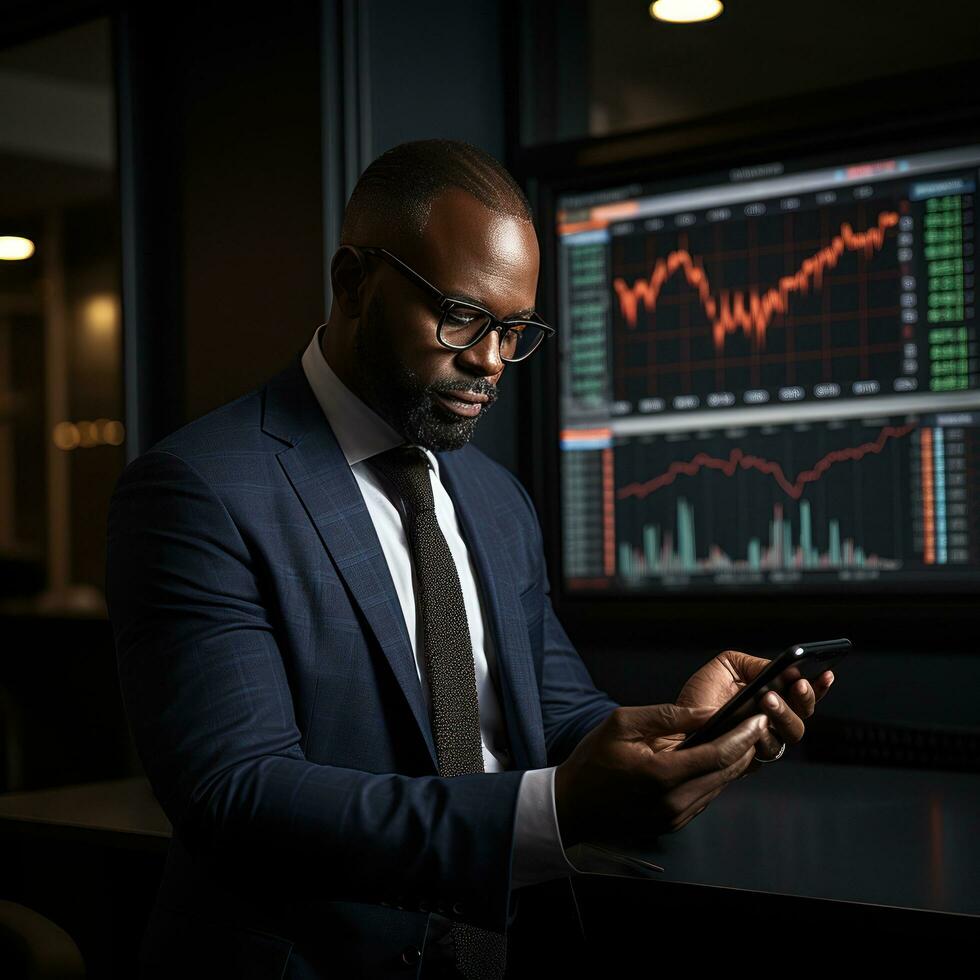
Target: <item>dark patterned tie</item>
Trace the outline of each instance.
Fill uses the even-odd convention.
[[[430,458],[419,446],[402,445],[369,458],[369,463],[388,480],[405,504],[406,532],[416,571],[424,639],[426,672],[431,696],[434,735],[440,775],[448,777],[484,771],[474,659],[464,602],[455,562],[437,519],[429,474]],[[498,980],[505,975],[506,935],[454,920],[452,927],[456,965],[463,977]]]

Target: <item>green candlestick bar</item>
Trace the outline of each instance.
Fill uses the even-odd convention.
[[[807,568],[816,565],[818,561],[818,556],[812,546],[810,504],[805,500],[800,500],[800,543],[803,567]]]
[[[838,519],[829,519],[829,556],[830,564],[834,566],[839,566],[841,562],[841,547],[839,525]]]
[[[643,530],[644,554],[647,570],[655,570],[659,569],[660,565],[658,554],[658,548],[659,528],[652,525],[646,525]]]
[[[621,574],[626,577],[632,577],[635,573],[633,568],[632,555],[632,550],[628,542],[624,542],[619,545],[619,569]]]
[[[697,562],[695,548],[695,538],[693,512],[689,504],[682,498],[678,498],[677,513],[677,521],[679,544],[679,555],[682,568],[687,571],[697,571]]]

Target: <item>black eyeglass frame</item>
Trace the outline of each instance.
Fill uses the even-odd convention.
[[[501,353],[501,360],[507,363],[518,363],[525,360],[538,349],[545,338],[553,336],[556,330],[540,318],[537,313],[532,313],[530,318],[497,319],[491,311],[469,300],[454,297],[444,293],[387,249],[377,246],[347,246],[353,249],[380,257],[432,296],[440,309],[441,313],[437,329],[437,339],[444,348],[458,351],[465,350],[479,343],[491,329],[499,332],[498,342],[502,343],[505,329],[515,325],[526,324],[540,328],[542,332],[534,346],[519,358],[507,358]],[[471,342],[462,346],[451,344],[444,340],[442,333],[444,322],[455,306],[476,310],[488,317],[488,323]]]

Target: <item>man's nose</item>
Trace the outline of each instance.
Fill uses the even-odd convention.
[[[490,376],[498,374],[503,368],[506,362],[500,358],[499,339],[500,335],[498,330],[489,330],[477,344],[459,353],[458,357],[462,358],[467,365],[485,375]]]

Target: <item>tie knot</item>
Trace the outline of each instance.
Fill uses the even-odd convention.
[[[414,445],[403,444],[371,457],[368,462],[389,481],[404,501],[407,507],[414,512],[427,511],[434,511],[434,502],[429,475],[431,464],[429,457],[422,448]]]

